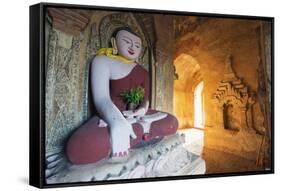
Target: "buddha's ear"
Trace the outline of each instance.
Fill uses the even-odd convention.
[[[116,54],[114,55],[118,54],[117,44],[116,43],[116,39],[113,37],[111,37],[111,43],[113,50],[112,54]]]

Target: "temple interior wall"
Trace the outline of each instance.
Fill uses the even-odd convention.
[[[205,122],[205,131],[204,142],[205,146],[237,154],[247,158],[255,158],[261,144],[262,139],[262,135],[265,131],[264,116],[261,107],[267,100],[258,99],[261,92],[259,72],[262,65],[261,40],[262,35],[260,31],[264,23],[257,21],[230,19],[222,19],[194,18],[183,18],[177,20],[178,31],[176,31],[178,35],[175,48],[175,60],[182,54],[188,54],[198,61],[203,78],[204,84],[203,96],[204,100]],[[222,128],[219,123],[218,108],[214,101],[212,96],[218,87],[218,83],[222,80],[225,67],[225,60],[230,54],[232,57],[232,67],[234,72],[243,82],[254,95],[255,102],[252,107],[253,124],[249,128],[254,131],[242,131],[236,132]],[[182,103],[188,105],[192,105],[194,100],[190,99]],[[232,118],[240,118],[240,112],[234,112]],[[186,92],[193,91],[192,88],[186,88]],[[186,29],[180,24],[191,27]],[[180,95],[179,100],[184,99]],[[192,83],[192,81],[188,81],[185,83]],[[187,62],[186,67],[189,67]]]

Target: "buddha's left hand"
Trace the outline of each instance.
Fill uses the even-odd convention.
[[[122,112],[125,117],[128,118],[139,117],[144,116],[146,112],[145,108],[140,108],[136,110],[130,110],[124,111]]]

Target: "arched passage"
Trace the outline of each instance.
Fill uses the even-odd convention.
[[[190,55],[186,54],[180,54],[174,61],[175,66],[178,79],[174,83],[174,112],[179,122],[180,132],[184,133],[185,135],[186,146],[189,151],[196,154],[201,155],[203,149],[204,141],[204,132],[198,128],[204,128],[204,114],[203,110],[204,106],[203,97],[203,86],[204,86],[201,68],[198,61]]]
[[[203,110],[198,108],[203,108],[202,97],[203,84],[202,80],[202,76],[200,66],[197,60],[193,57],[187,54],[180,54],[174,61],[175,66],[178,79],[174,81],[174,113],[179,121],[180,128],[190,128],[195,126],[195,116],[197,116],[198,120],[200,115],[195,115],[195,112],[194,108],[197,103],[195,105],[195,101],[200,102],[201,106],[197,107],[197,112],[201,111]],[[203,117],[201,118],[201,127],[203,123]],[[195,100],[197,93],[199,97]]]

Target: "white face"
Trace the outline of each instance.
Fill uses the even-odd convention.
[[[127,59],[131,59],[135,60],[135,59],[139,58],[141,51],[142,46],[141,41],[141,39],[137,36],[125,30],[122,30],[118,32],[116,36],[116,43],[119,55]]]

